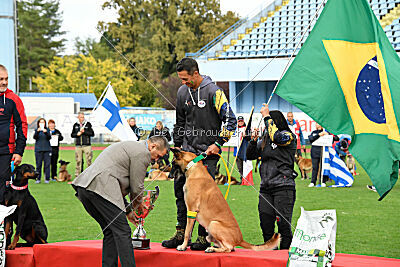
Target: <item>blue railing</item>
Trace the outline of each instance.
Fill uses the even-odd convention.
[[[228,35],[239,27],[245,22],[247,21],[247,18],[246,18],[238,20],[238,21],[223,32],[207,44],[201,48],[201,49],[194,53],[185,53],[185,56],[188,57],[198,58],[211,48],[218,43]]]

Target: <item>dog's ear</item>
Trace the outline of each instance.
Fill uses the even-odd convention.
[[[173,147],[169,149],[171,150],[169,151],[173,152],[175,158],[180,158],[182,154],[182,151],[178,148]]]

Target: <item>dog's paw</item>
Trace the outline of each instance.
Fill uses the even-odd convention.
[[[16,246],[17,245],[10,244],[7,248],[7,250],[14,250]]]
[[[214,248],[213,247],[209,247],[204,251],[207,253],[211,253],[215,252]]]
[[[178,251],[184,251],[188,248],[183,246],[184,245],[179,245],[177,248]]]

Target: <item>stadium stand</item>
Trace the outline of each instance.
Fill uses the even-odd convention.
[[[196,53],[188,53],[187,56],[203,59],[213,60],[247,58],[286,57],[297,54],[315,23],[317,19],[313,20],[314,16],[318,17],[326,0],[277,0],[253,17],[249,19],[243,19],[239,21]],[[395,50],[400,52],[400,0],[369,0],[372,9],[380,22]],[[296,48],[296,44],[301,40],[301,45]],[[304,31],[304,38],[300,39]]]

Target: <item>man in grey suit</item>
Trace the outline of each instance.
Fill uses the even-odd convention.
[[[83,205],[86,210],[100,225],[103,231],[104,236],[103,241],[102,262],[102,266],[118,266],[118,255],[123,267],[127,267],[136,266],[131,238],[131,229],[125,217],[131,222],[135,224],[139,221],[134,214],[134,210],[141,210],[144,185],[144,180],[147,168],[152,160],[157,160],[166,154],[169,148],[168,142],[164,137],[158,136],[153,136],[147,140],[139,141],[126,141],[114,144],[106,148],[97,158],[94,163],[73,181],[72,185],[76,191],[76,195]],[[128,203],[124,196],[129,194],[131,203]]]

